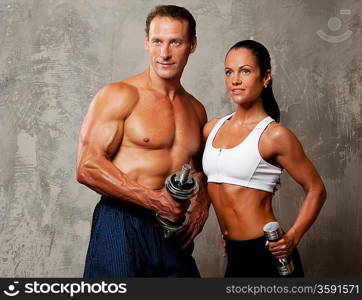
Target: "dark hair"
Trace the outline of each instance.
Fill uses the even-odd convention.
[[[188,36],[190,41],[196,34],[196,22],[194,18],[191,14],[186,8],[177,6],[175,5],[159,5],[161,6],[156,6],[148,15],[146,19],[145,30],[145,31],[148,37],[149,34],[150,24],[153,19],[158,16],[161,17],[167,17],[186,21],[188,24]]]
[[[244,40],[237,43],[230,48],[226,55],[227,56],[231,50],[235,49],[244,48],[249,49],[257,59],[260,71],[261,78],[265,75],[267,70],[271,70],[271,59],[268,51],[265,46],[260,43],[253,40]],[[272,81],[271,79],[267,87],[263,89],[261,97],[263,102],[263,106],[267,114],[271,117],[278,122],[280,121],[280,110],[273,93],[272,86]]]

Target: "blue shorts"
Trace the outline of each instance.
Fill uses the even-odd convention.
[[[84,277],[89,278],[144,277],[200,277],[199,272],[194,259],[191,255],[193,249],[193,245],[184,250],[178,244],[176,238],[166,239],[163,236],[163,231],[156,221],[155,217],[155,213],[140,206],[116,200],[108,197],[102,196],[94,211],[90,240],[85,264]]]

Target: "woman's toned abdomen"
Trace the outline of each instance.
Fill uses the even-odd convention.
[[[271,221],[275,221],[271,203],[272,199],[271,193],[254,189],[247,188],[235,185],[228,184],[208,183],[208,191],[212,201],[220,226],[223,235],[227,238],[234,240],[247,240],[259,237],[263,235],[262,227],[267,223]]]

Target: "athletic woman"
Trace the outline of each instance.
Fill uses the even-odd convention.
[[[280,112],[272,90],[272,78],[270,56],[267,49],[259,43],[250,39],[236,43],[228,52],[225,59],[225,76],[226,88],[236,106],[236,111],[222,118],[209,121],[204,128],[204,136],[206,143],[203,159],[204,172],[208,177],[208,191],[212,201],[226,245],[228,260],[225,277],[279,277],[279,275],[273,259],[292,258],[295,268],[292,277],[304,277],[303,269],[296,247],[305,233],[316,219],[326,198],[326,191],[320,176],[304,152],[301,144],[293,133],[287,128],[279,123]],[[292,226],[278,242],[270,242],[267,246],[262,227],[269,222],[277,221],[272,208],[272,197],[283,169],[287,171],[297,183],[301,185],[305,193],[305,199]]]

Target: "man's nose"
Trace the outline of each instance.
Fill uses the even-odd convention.
[[[168,45],[164,45],[161,49],[160,57],[165,60],[169,59],[171,56],[171,52]]]

